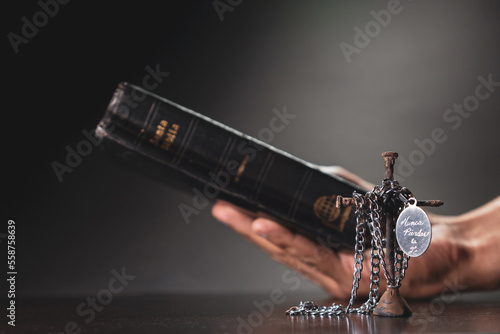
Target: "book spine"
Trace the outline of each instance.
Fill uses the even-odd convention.
[[[198,187],[199,192],[210,198],[220,198],[255,212],[261,216],[271,217],[287,227],[330,248],[353,247],[355,235],[355,219],[351,208],[337,209],[335,203],[337,195],[349,197],[355,191],[363,192],[349,183],[321,172],[316,165],[304,161],[202,115],[127,83],[120,83],[96,131],[97,135],[113,145],[163,168],[167,175],[170,169],[180,173]],[[196,204],[191,203],[178,206],[185,219],[195,209]]]

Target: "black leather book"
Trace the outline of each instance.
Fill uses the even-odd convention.
[[[122,82],[116,90],[110,103],[96,130],[96,135],[102,139],[101,146],[140,171],[164,179],[171,183],[183,182],[189,184],[193,201],[178,204],[179,218],[187,223],[214,198],[220,198],[263,216],[271,217],[288,228],[331,248],[347,247],[353,249],[355,236],[355,218],[351,208],[337,209],[335,205],[337,195],[350,197],[354,191],[364,192],[345,180],[323,173],[318,165],[304,161],[274,147],[134,85]]]

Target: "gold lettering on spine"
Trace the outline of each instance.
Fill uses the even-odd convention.
[[[168,151],[172,143],[174,142],[180,127],[178,124],[172,124],[170,128],[167,129],[168,123],[166,120],[161,120],[156,129],[153,135],[149,140],[150,143],[156,146],[160,146],[161,149]],[[162,141],[162,139],[165,135],[165,137]]]
[[[168,151],[171,145],[174,141],[177,135],[179,129],[179,125],[177,124],[172,124],[171,128],[169,129],[166,135],[166,137],[162,143],[160,147],[166,151]]]
[[[161,120],[159,125],[157,125],[157,128],[152,138],[150,138],[149,142],[157,146],[158,146],[160,140],[164,134],[165,132],[166,127],[168,124],[168,122],[164,120]]]
[[[246,165],[247,164],[249,159],[249,154],[245,155],[237,171],[237,174],[234,181],[237,183],[239,180],[245,169]]]

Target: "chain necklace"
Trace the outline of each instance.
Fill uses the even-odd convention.
[[[364,314],[371,314],[377,305],[379,296],[380,265],[389,286],[400,287],[408,266],[409,256],[404,253],[396,243],[394,260],[395,274],[391,275],[386,266],[384,249],[385,241],[382,237],[381,225],[382,213],[382,205],[391,200],[397,217],[409,200],[414,198],[410,191],[395,181],[384,179],[383,185],[377,186],[363,195],[355,192],[353,196],[355,201],[356,231],[353,280],[350,299],[346,309],[340,304],[334,303],[330,306],[319,306],[311,301],[302,302],[297,306],[292,306],[285,314],[292,316],[298,315],[328,317],[351,313]],[[367,227],[371,237],[371,252],[370,289],[367,301],[358,308],[352,307],[356,298],[363,267]]]

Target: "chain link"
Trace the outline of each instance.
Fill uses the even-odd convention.
[[[374,187],[372,191],[368,192],[363,195],[355,192],[353,194],[355,205],[356,227],[353,273],[353,280],[350,299],[346,309],[340,304],[334,303],[330,306],[319,306],[311,301],[302,302],[297,306],[292,307],[285,313],[291,316],[299,315],[329,317],[352,313],[365,314],[371,314],[377,305],[379,294],[380,271],[381,266],[389,285],[400,286],[408,266],[409,256],[403,253],[396,242],[394,261],[395,272],[393,277],[386,268],[384,245],[385,241],[382,237],[381,225],[382,213],[382,204],[391,199],[402,205],[397,205],[397,217],[406,203],[408,198],[413,196],[407,188],[400,186],[398,182],[385,179],[382,185]],[[352,307],[356,298],[363,267],[367,227],[371,236],[371,250],[370,289],[367,301],[358,308]]]
[[[354,266],[353,281],[351,293],[351,297],[348,305],[346,309],[347,313],[353,307],[353,303],[357,296],[357,291],[359,287],[359,282],[361,278],[361,273],[363,269],[364,255],[365,242],[366,226],[366,222],[364,218],[360,215],[356,215],[356,219],[357,223],[356,228],[356,241],[355,245]],[[358,209],[359,205],[356,205],[356,209]]]
[[[408,266],[408,262],[410,258],[408,255],[404,254],[404,252],[400,249],[399,245],[396,245],[395,254],[395,274],[396,272],[395,282],[396,286],[400,286],[401,282],[404,278],[405,274],[405,272]]]

